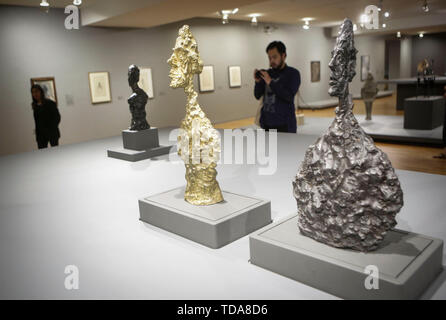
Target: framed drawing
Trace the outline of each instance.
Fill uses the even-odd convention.
[[[320,61],[311,61],[311,82],[320,82]]]
[[[42,77],[40,78],[32,78],[31,81],[31,86],[35,84],[37,84],[41,86],[44,92],[46,98],[52,100],[57,103],[57,96],[55,82],[55,78],[53,77]]]
[[[234,88],[241,87],[241,67],[239,66],[230,66],[228,67],[229,73],[229,86],[230,88]]]
[[[208,66],[204,66],[202,71],[199,75],[199,88],[200,92],[208,92],[213,91],[215,90],[214,85],[214,69],[212,65],[206,65]]]
[[[100,103],[111,102],[111,92],[110,87],[109,72],[89,72],[88,77],[89,75],[89,84],[90,88],[91,102],[94,104]]]
[[[361,57],[361,81],[365,81],[367,78],[368,74],[370,70],[370,56],[368,55],[364,55],[362,56]]]
[[[151,68],[140,68],[140,79],[138,83],[138,86],[145,91],[149,98],[149,99],[153,99],[154,97],[153,87],[152,74]]]

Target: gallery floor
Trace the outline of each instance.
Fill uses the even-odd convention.
[[[414,171],[446,175],[446,160],[436,159],[433,157],[440,153],[441,149],[435,146],[377,142],[376,144],[387,153],[395,168]],[[297,128],[300,134],[317,134],[318,136],[326,131],[328,125],[333,120],[335,107],[316,110],[301,110],[305,117],[305,125]],[[378,120],[386,116],[390,118],[395,117],[401,117],[404,115],[403,111],[396,110],[395,106],[396,102],[396,95],[389,97],[380,98],[375,101],[373,107],[373,117]],[[245,127],[253,127],[254,121],[254,117],[216,124],[215,128],[224,128],[231,129]],[[354,112],[360,122],[365,124],[365,107],[363,101],[359,100],[354,100]],[[430,136],[434,135],[434,139],[440,139],[442,132],[442,128],[437,128],[431,133],[425,133],[419,131],[420,136]]]
[[[139,221],[138,199],[184,185],[184,165],[174,153],[154,159],[132,163],[106,157],[106,149],[122,144],[121,136],[9,156],[0,157],[0,299],[30,298],[35,299],[123,298],[150,299],[335,299],[336,297],[255,266],[249,263],[249,237],[244,237],[220,249],[211,249]],[[273,221],[294,214],[296,210],[291,183],[306,149],[318,137],[310,135],[279,134],[277,170],[273,175],[259,175],[259,165],[219,165],[218,179],[223,190],[271,200]],[[405,197],[405,206],[397,217],[399,229],[425,234],[446,241],[445,196],[446,176],[398,170]],[[446,299],[446,271],[442,272],[421,298],[428,299]],[[79,290],[66,290],[64,286],[65,277],[64,270],[67,265],[76,265],[79,270]],[[160,144],[168,144],[168,128],[160,131]]]

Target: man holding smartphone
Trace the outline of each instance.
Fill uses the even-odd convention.
[[[274,41],[268,45],[266,51],[268,55],[270,65],[270,69],[266,70],[254,70],[254,77],[255,81],[254,96],[258,100],[263,96],[263,104],[260,116],[260,125],[264,130],[276,129],[280,132],[289,132],[296,133],[297,127],[296,123],[294,98],[300,87],[300,74],[298,70],[288,66],[285,62],[287,54],[285,45],[280,41]]]

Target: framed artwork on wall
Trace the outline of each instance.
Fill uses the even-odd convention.
[[[153,99],[154,98],[153,85],[152,72],[151,68],[140,68],[140,79],[138,83],[138,86],[145,91],[149,98],[149,99]]]
[[[311,61],[311,82],[320,82],[320,61]]]
[[[57,105],[57,96],[55,82],[55,78],[53,77],[42,77],[38,78],[32,78],[31,81],[31,86],[35,84],[37,84],[41,86],[44,92],[46,98],[51,100],[55,102]]]
[[[237,88],[241,87],[241,67],[239,66],[230,66],[228,67],[229,79],[229,87],[232,88]]]
[[[109,72],[89,72],[88,77],[89,75],[89,81],[91,101],[94,104],[100,103],[111,102],[111,93],[109,76]]]
[[[204,66],[202,71],[199,75],[199,88],[200,92],[208,92],[213,91],[215,90],[214,83],[214,69],[212,65],[208,65]]]
[[[367,78],[368,74],[370,71],[370,56],[368,55],[364,55],[362,56],[361,57],[361,81],[365,81]]]

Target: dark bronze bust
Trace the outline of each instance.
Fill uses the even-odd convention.
[[[135,65],[131,65],[128,70],[128,79],[129,85],[133,91],[132,95],[128,98],[129,108],[132,116],[130,129],[128,130],[139,131],[151,128],[146,119],[146,114],[145,107],[148,100],[148,96],[138,85],[139,80],[140,76],[140,72],[139,68]]]

